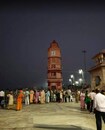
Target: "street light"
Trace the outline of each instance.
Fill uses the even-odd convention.
[[[72,85],[72,79],[69,79],[69,81]]]
[[[70,75],[69,82],[72,84],[70,85],[75,85],[74,75],[72,75],[74,74]]]
[[[74,75],[71,75],[71,78],[74,78]]]
[[[70,80],[69,78],[69,82],[72,82],[71,78]]]
[[[85,82],[84,75],[84,73],[82,69],[79,69],[79,74],[81,74],[81,79],[82,77],[83,82]]]
[[[79,78],[79,79],[80,84],[83,80],[82,78]]]
[[[81,85],[83,81],[83,79],[81,78],[79,78],[79,84]]]
[[[83,70],[81,69],[79,69],[79,74],[82,74],[83,72]]]
[[[78,86],[79,84],[79,82],[77,81],[75,81],[75,85]]]
[[[74,75],[72,75],[74,74],[70,75],[72,82],[73,85],[74,83]]]

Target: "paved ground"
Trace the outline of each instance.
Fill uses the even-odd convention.
[[[96,130],[95,119],[94,115],[92,114],[90,114],[86,111],[80,111],[80,108],[79,103],[76,103],[73,102],[69,103],[58,103],[40,104],[34,104],[27,106],[23,106],[23,109],[20,111],[10,110],[6,110],[0,109],[0,130]],[[103,126],[103,130],[105,130],[105,126]]]

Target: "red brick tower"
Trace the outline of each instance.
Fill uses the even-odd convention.
[[[62,73],[61,58],[61,53],[58,43],[54,40],[50,45],[50,47],[48,49],[48,69],[47,76],[48,88],[51,90],[56,90],[54,89],[58,90],[61,90],[62,88]]]

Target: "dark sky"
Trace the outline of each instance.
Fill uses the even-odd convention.
[[[91,58],[97,53],[104,49],[105,49],[105,8],[104,3],[95,3],[97,2],[86,3],[59,1],[58,2],[54,1],[47,2],[47,1],[40,2],[30,2],[24,3],[20,2],[16,3],[11,2],[7,3],[5,2],[0,5],[0,88],[14,88],[26,86],[28,87],[37,86],[44,86],[46,81],[47,75],[47,50],[53,40],[57,41],[61,49],[62,58],[63,74],[64,83],[68,82],[69,75],[76,72],[79,68],[84,68],[84,63],[83,59],[84,55],[81,50],[86,50],[86,64],[87,70],[94,65],[94,63]]]

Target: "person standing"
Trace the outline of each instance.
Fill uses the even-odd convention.
[[[34,90],[34,98],[33,96],[34,100],[35,105],[36,104],[40,102],[39,96],[40,98],[40,92],[36,90]]]
[[[17,96],[17,101],[16,110],[18,111],[22,109],[22,101],[24,96],[23,91],[24,90],[20,90]]]
[[[13,108],[14,102],[13,92],[11,90],[7,95],[8,99],[9,97],[8,102],[7,109]]]
[[[30,93],[27,88],[24,94],[25,98],[25,105],[29,105],[30,101],[29,103],[29,97]]]
[[[0,91],[0,107],[4,108],[2,107],[4,107],[4,103],[1,102],[5,102],[4,99],[5,94],[4,91]]]
[[[75,95],[75,100],[77,104],[79,102],[80,94],[78,90],[76,90]]]
[[[50,91],[48,89],[45,94],[46,103],[49,103],[50,101]]]
[[[105,95],[101,94],[99,90],[97,88],[96,90],[96,95],[94,99],[94,111],[96,120],[96,124],[97,130],[102,130],[102,118],[105,124]]]
[[[34,99],[34,91],[32,90],[30,90],[30,104],[32,104]]]
[[[87,95],[89,96],[91,100],[90,105],[90,112],[93,112],[93,105],[94,99],[96,94],[94,90],[93,90]]]
[[[57,100],[56,101],[60,103],[60,90],[57,90],[56,96],[57,98],[56,97]]]
[[[80,94],[80,104],[81,110],[84,110],[85,108],[85,100],[84,102],[85,98],[85,92],[82,90]]]
[[[87,105],[87,109],[90,113],[90,107],[91,99],[88,95],[88,90],[86,90],[85,95],[85,104]]]
[[[69,89],[67,89],[68,98],[68,102],[72,101],[70,100],[71,90]]]
[[[45,91],[43,90],[41,90],[40,101],[41,104],[44,104],[45,102]]]

